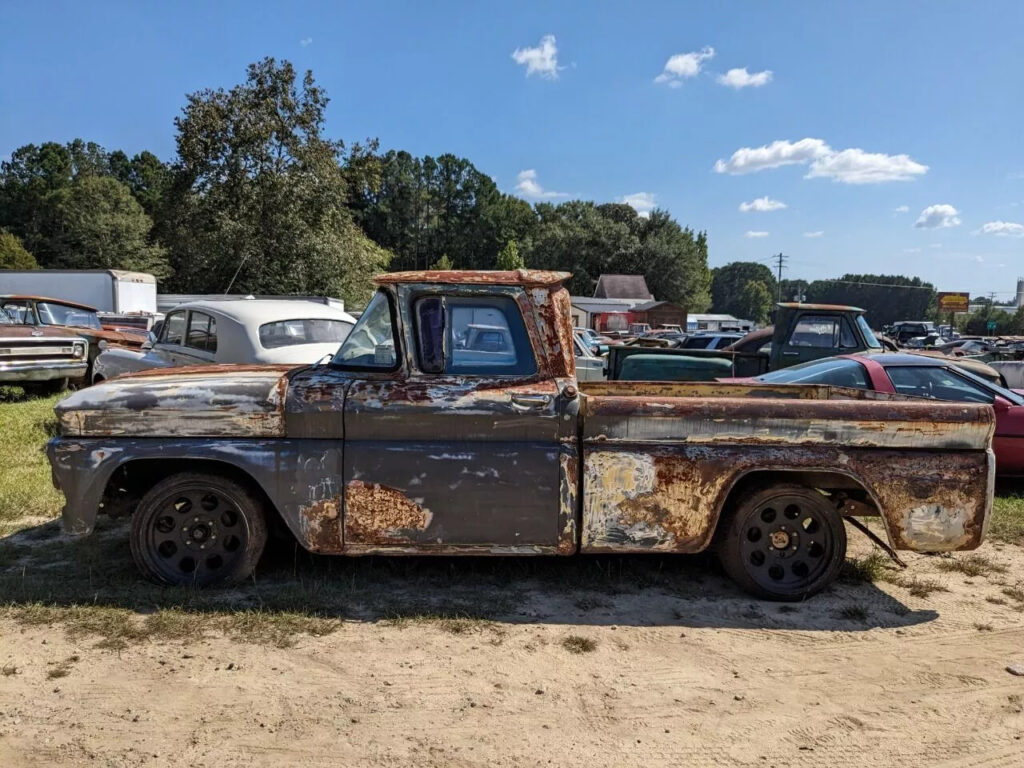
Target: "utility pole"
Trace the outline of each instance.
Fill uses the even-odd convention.
[[[781,277],[784,264],[787,257],[781,252],[772,258],[777,259],[777,272],[778,276],[777,281],[777,302],[781,303],[782,293]]]

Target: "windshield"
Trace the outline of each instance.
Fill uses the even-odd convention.
[[[14,320],[4,309],[0,308],[0,325],[9,325],[14,324]]]
[[[967,369],[959,367],[954,364],[956,373],[982,386],[1016,406],[1024,405],[1024,398],[1016,393],[975,374]]]
[[[863,315],[858,315],[857,320],[857,324],[862,333],[867,344],[868,348],[876,348],[881,349],[882,345],[877,339],[872,330],[865,319]]]
[[[333,364],[360,368],[391,369],[397,365],[396,349],[389,297],[384,291],[378,291],[349,334],[333,359]]]
[[[82,327],[101,330],[102,326],[95,311],[71,306],[47,302],[37,302],[37,311],[40,322],[45,325]]]
[[[329,343],[339,344],[344,341],[353,327],[351,323],[339,319],[298,319],[278,321],[261,325],[259,329],[260,344],[265,348],[272,349],[295,345]]]
[[[861,387],[867,387],[868,383],[863,367],[859,362],[848,358],[825,358],[827,359],[810,361],[765,374],[756,378],[757,382],[774,383],[814,383]]]

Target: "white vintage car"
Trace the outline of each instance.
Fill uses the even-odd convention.
[[[335,353],[356,322],[354,317],[332,306],[311,301],[239,299],[216,301],[198,301],[182,304],[167,313],[158,333],[138,350],[110,345],[95,360],[92,383],[125,374],[155,368],[210,364],[310,364]]]

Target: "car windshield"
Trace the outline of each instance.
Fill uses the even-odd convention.
[[[268,349],[307,344],[340,344],[346,339],[353,327],[352,323],[334,319],[309,318],[278,321],[261,325],[259,329],[259,337],[261,345]]]
[[[769,383],[815,383],[868,388],[868,383],[863,366],[855,360],[847,358],[828,358],[806,362],[758,376],[755,381]]]
[[[14,324],[14,320],[4,309],[0,308],[0,325],[9,325]]]
[[[865,319],[863,315],[858,315],[857,320],[857,324],[867,344],[868,348],[874,348],[881,349],[882,345],[877,339],[872,330]]]
[[[1024,397],[1010,390],[989,381],[965,369],[954,365],[953,367],[956,373],[964,377],[981,386],[1016,406],[1024,405]]]
[[[379,291],[373,298],[331,362],[337,365],[379,369],[393,369],[397,364],[396,346],[391,315],[390,300],[384,291]]]
[[[37,302],[37,311],[40,322],[45,325],[64,326],[69,326],[101,330],[102,326],[96,311],[83,308],[49,302]]]

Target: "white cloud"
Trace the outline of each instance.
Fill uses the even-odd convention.
[[[752,211],[759,212],[768,212],[785,209],[787,205],[780,201],[772,199],[767,196],[756,199],[750,202],[744,202],[740,204],[739,211],[744,212],[748,212]]]
[[[889,155],[878,153],[869,153],[857,148],[851,148],[816,159],[811,165],[806,178],[822,177],[849,184],[865,184],[895,181],[906,181],[927,172],[928,166],[918,163],[905,154]]]
[[[804,232],[804,238],[819,238],[824,235],[824,231],[813,231],[811,232]]]
[[[770,233],[766,231],[748,231],[744,234],[746,238],[763,238],[769,236]]]
[[[931,243],[928,248],[937,249],[941,249],[943,248],[943,244],[941,243]]]
[[[893,209],[893,213],[897,214],[901,214],[909,212],[909,206],[905,205],[901,205]]]
[[[546,35],[541,38],[540,43],[537,47],[518,48],[512,53],[512,57],[516,63],[527,67],[526,76],[536,74],[546,79],[557,79],[559,67],[558,65],[556,40],[554,35]]]
[[[979,264],[984,262],[984,260],[983,256],[979,255],[974,255],[970,258]]]
[[[544,190],[537,180],[537,172],[533,169],[528,169],[520,172],[517,176],[517,181],[516,190],[523,198],[539,200],[566,197],[570,196],[567,193]]]
[[[922,249],[919,247],[913,247],[911,248],[904,248],[903,251],[905,253],[920,253]]]
[[[772,81],[772,75],[771,70],[766,70],[759,72],[751,73],[745,68],[731,68],[726,74],[717,76],[717,80],[720,84],[737,89],[741,89],[747,87],[760,87]]]
[[[713,169],[719,173],[738,175],[794,164],[805,164],[832,151],[822,139],[806,138],[796,142],[782,140],[756,148],[742,148],[733,153],[729,161],[717,160]]]
[[[700,51],[673,55],[667,61],[662,72],[654,79],[654,83],[665,83],[674,88],[681,87],[683,80],[695,77],[700,73],[703,63],[714,57],[715,53],[713,47],[707,46]]]
[[[831,178],[836,181],[849,184],[861,184],[909,180],[928,171],[928,166],[918,163],[905,154],[889,155],[878,153],[869,153],[857,148],[836,151],[824,141],[816,138],[805,138],[795,142],[781,140],[755,148],[744,147],[738,150],[726,161],[718,159],[713,167],[716,172],[738,175],[795,164],[809,164],[809,170],[805,178]]]
[[[656,206],[656,197],[653,193],[639,192],[619,198],[621,202],[634,208],[639,216],[645,218],[649,217],[650,213]]]
[[[953,206],[948,204],[935,204],[924,209],[915,223],[915,228],[945,228],[954,227],[960,225],[959,211]]]
[[[975,232],[975,234],[991,234],[1001,236],[1024,237],[1024,224],[1002,221],[991,221],[982,225],[980,229]]]
[[[307,47],[313,43],[313,37],[307,37],[300,40],[299,42],[301,47]]]

